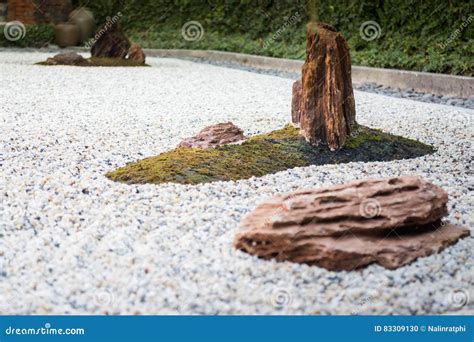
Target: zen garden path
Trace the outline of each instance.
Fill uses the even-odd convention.
[[[246,135],[268,132],[282,127],[291,120],[291,79],[172,59],[147,58],[151,68],[84,68],[63,66],[45,67],[31,64],[48,58],[50,54],[34,52],[2,52],[0,59],[2,86],[0,93],[1,139],[2,237],[0,244],[0,305],[6,314],[162,314],[175,313],[198,314],[312,314],[434,314],[451,312],[449,293],[473,283],[473,239],[464,239],[440,253],[419,259],[407,266],[392,271],[376,265],[354,272],[332,272],[322,268],[285,262],[265,261],[232,248],[232,242],[241,218],[263,200],[276,194],[307,188],[340,183],[360,178],[417,175],[442,187],[449,193],[449,222],[473,228],[472,167],[473,110],[420,102],[355,91],[357,119],[358,123],[434,145],[438,152],[418,158],[388,162],[357,163],[302,167],[260,177],[234,182],[218,182],[191,186],[167,183],[163,185],[128,185],[111,181],[104,174],[128,163],[172,149],[183,139],[212,124],[231,121],[243,129]],[[473,309],[467,306],[455,313]]]

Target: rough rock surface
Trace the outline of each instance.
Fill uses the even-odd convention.
[[[144,64],[146,59],[145,55],[142,49],[139,44],[133,43],[135,44],[132,44],[128,52],[128,59],[129,59],[138,63]]]
[[[292,121],[295,125],[300,123],[301,109],[301,105],[302,85],[301,80],[298,80],[293,83],[292,90],[292,110],[291,108]]]
[[[300,124],[302,135],[312,144],[322,143],[328,145],[332,149],[337,149],[343,146],[355,123],[355,103],[353,94],[351,74],[351,62],[348,45],[344,37],[329,25],[320,23],[310,23],[307,28],[306,45],[306,59],[302,69],[302,86],[300,99],[298,86],[293,88],[294,92],[292,117]],[[296,102],[300,102],[300,110],[296,110]]]
[[[47,59],[45,63],[49,65],[67,65],[82,66],[86,66],[90,65],[90,62],[86,59],[80,55],[74,52],[63,52],[65,53],[60,53],[54,56],[55,57],[47,58]]]
[[[313,264],[332,270],[351,270],[375,263],[391,269],[405,265],[419,257],[434,253],[463,237],[469,235],[468,230],[441,223],[441,218],[447,214],[446,206],[448,199],[447,193],[442,189],[419,178],[403,177],[362,180],[324,188],[305,190],[275,197],[261,204],[241,222],[243,230],[236,235],[234,243],[235,247],[260,257],[304,263]]]
[[[231,143],[235,143],[246,139],[242,130],[231,122],[227,122],[209,126],[200,131],[196,136],[185,139],[177,146],[180,147],[208,148]]]
[[[121,58],[125,58],[127,55],[131,45],[130,41],[124,33],[120,24],[117,22],[113,24],[108,23],[104,24],[98,31],[97,35],[103,34],[94,42],[91,48],[91,55],[94,57],[102,57]]]

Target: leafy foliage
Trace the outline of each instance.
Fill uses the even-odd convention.
[[[305,56],[305,26],[310,17],[306,0],[208,0],[204,1],[186,0],[73,0],[74,5],[86,5],[94,12],[98,25],[121,11],[121,22],[133,40],[148,48],[168,48],[211,49],[299,59]],[[350,45],[353,64],[376,67],[397,68],[433,72],[459,74],[472,76],[474,72],[474,24],[473,5],[471,0],[446,1],[428,0],[424,1],[414,0],[318,0],[316,4],[316,19],[330,24],[343,33]],[[198,21],[204,27],[204,35],[199,41],[185,41],[181,35],[181,27],[190,20]],[[370,41],[362,39],[360,32],[361,25],[368,21],[375,21],[381,28],[380,37]],[[30,34],[27,39],[13,45],[24,46],[41,45],[46,38],[40,35],[34,40],[35,36]],[[12,45],[0,39],[0,46]]]
[[[24,38],[13,41],[7,40],[5,34],[0,34],[0,47],[42,47],[54,41],[54,29],[52,25],[44,24],[40,25],[25,25],[25,34]],[[0,31],[3,33],[4,31],[4,26],[0,26]]]
[[[203,1],[181,0],[99,0],[89,4],[101,22],[119,11],[123,14],[123,23],[133,38],[146,47],[161,48],[214,49],[290,58],[305,58],[305,25],[310,17],[305,0],[213,0]],[[474,23],[462,28],[462,24],[474,20],[470,15],[472,11],[472,3],[468,1],[457,1],[379,0],[340,0],[336,2],[328,0],[321,0],[316,3],[316,18],[335,26],[348,39],[354,64],[360,65],[470,75],[474,72],[472,57],[474,53]],[[181,26],[189,20],[199,21],[206,33],[200,41],[188,42],[181,37]],[[381,36],[371,41],[363,40],[359,32],[362,22],[375,21],[381,26]],[[455,39],[450,39],[454,33]]]

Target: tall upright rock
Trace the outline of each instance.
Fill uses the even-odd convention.
[[[120,23],[116,22],[111,22],[107,21],[98,31],[96,34],[97,39],[94,43],[91,48],[91,55],[94,57],[101,57],[122,58],[126,57],[131,46],[131,44],[129,40],[123,31]]]
[[[306,48],[306,59],[302,69],[301,87],[297,80],[293,87],[292,119],[295,124],[299,124],[302,134],[308,142],[314,144],[323,143],[333,150],[342,147],[355,125],[355,105],[352,86],[351,71],[351,60],[348,45],[342,34],[337,32],[332,26],[321,23],[311,23],[307,25]]]

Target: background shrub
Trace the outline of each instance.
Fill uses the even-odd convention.
[[[211,49],[299,59],[305,58],[305,26],[310,17],[306,0],[80,0],[73,0],[75,6],[86,5],[93,11],[99,24],[121,11],[121,22],[131,38],[145,47],[157,48]],[[353,64],[358,65],[469,75],[474,75],[474,3],[470,0],[423,0],[318,0],[316,6],[316,19],[330,24],[343,33],[350,45]],[[191,20],[197,21],[204,27],[204,35],[199,41],[185,41],[181,34],[182,25]],[[362,23],[375,20],[380,26],[381,34],[377,39],[369,41],[362,39],[359,31]],[[26,45],[30,43],[38,46],[51,39],[51,29],[44,27],[28,33]]]
[[[4,34],[1,34],[0,35],[0,47],[42,47],[54,41],[54,26],[47,24],[40,25],[25,25],[25,34],[24,38],[14,41],[7,40]],[[1,24],[0,29],[2,33],[4,32],[4,26]]]

